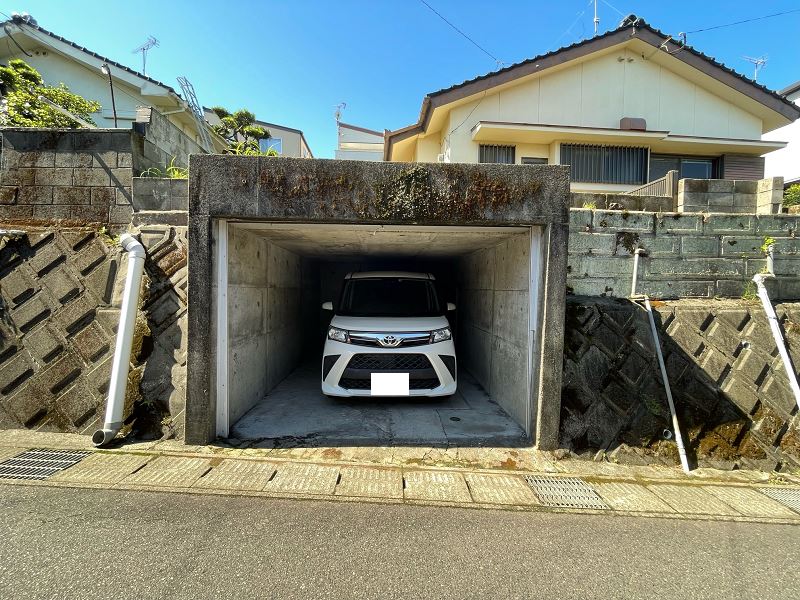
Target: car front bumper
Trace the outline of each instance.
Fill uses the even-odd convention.
[[[350,380],[353,376],[366,378],[370,369],[362,369],[354,370],[350,368],[351,360],[358,355],[424,355],[430,363],[430,368],[414,370],[395,368],[389,370],[377,368],[373,372],[410,372],[410,379],[435,376],[440,384],[435,387],[426,389],[409,389],[409,397],[430,397],[451,395],[457,391],[457,369],[454,344],[451,340],[428,345],[389,349],[376,347],[370,347],[344,343],[328,339],[325,344],[321,367],[323,376],[321,384],[322,392],[328,396],[349,397],[373,397],[367,378],[363,383],[368,385],[365,389],[355,389],[340,385],[341,380]],[[449,370],[442,357],[450,357],[453,367],[453,374]]]

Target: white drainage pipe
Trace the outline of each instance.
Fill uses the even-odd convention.
[[[633,277],[631,291],[631,299],[634,301],[639,298],[643,299],[645,308],[650,322],[651,332],[658,360],[660,370],[666,394],[669,408],[670,409],[674,435],[679,454],[681,464],[684,472],[689,473],[691,470],[682,436],[665,365],[661,349],[659,337],[649,298],[646,294],[637,296],[636,291],[638,276],[638,268],[640,255],[644,253],[643,248],[637,248],[634,252],[634,256]]]
[[[798,383],[797,376],[783,338],[778,319],[769,297],[768,292],[764,284],[764,280],[768,278],[775,278],[774,269],[774,250],[771,244],[767,250],[767,273],[760,273],[755,275],[752,280],[756,284],[758,294],[767,317],[772,334],[780,355],[797,405],[800,409],[800,386]]]
[[[92,437],[92,443],[96,446],[102,446],[112,441],[122,427],[123,415],[135,326],[139,301],[139,296],[146,252],[142,244],[129,234],[123,234],[120,239],[121,246],[128,254],[128,265],[112,368],[109,392],[103,428],[96,431]]]

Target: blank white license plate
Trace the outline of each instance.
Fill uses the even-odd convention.
[[[409,396],[409,373],[371,373],[371,395],[388,396]]]

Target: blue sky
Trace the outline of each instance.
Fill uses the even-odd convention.
[[[148,74],[177,88],[176,77],[182,75],[193,81],[200,103],[253,110],[260,119],[303,129],[316,157],[332,157],[336,143],[334,108],[340,102],[348,103],[341,120],[376,129],[394,129],[416,122],[423,95],[495,69],[496,62],[459,35],[418,0],[312,0],[236,2],[140,0],[133,2],[74,0],[23,0],[2,3],[4,13],[28,11],[43,27],[121,63],[141,69],[141,58],[130,51],[152,34],[161,42],[148,56]],[[506,65],[592,36],[593,11],[588,0],[486,2],[467,0],[427,0],[429,4]],[[711,31],[688,34],[689,43],[738,71],[752,76],[752,67],[741,56],[768,56],[758,81],[776,90],[800,79],[800,12],[783,16]],[[621,13],[637,13],[658,29],[673,34],[799,8],[800,0],[751,1],[679,0],[661,1],[599,0],[600,32],[617,27]]]

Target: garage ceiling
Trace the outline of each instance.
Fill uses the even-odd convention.
[[[455,227],[363,225],[308,224],[255,222],[249,223],[232,223],[228,226],[246,230],[269,239],[272,243],[302,256],[324,259],[339,259],[377,256],[441,258],[466,254],[479,249],[494,246],[514,235],[527,234],[529,227]]]

